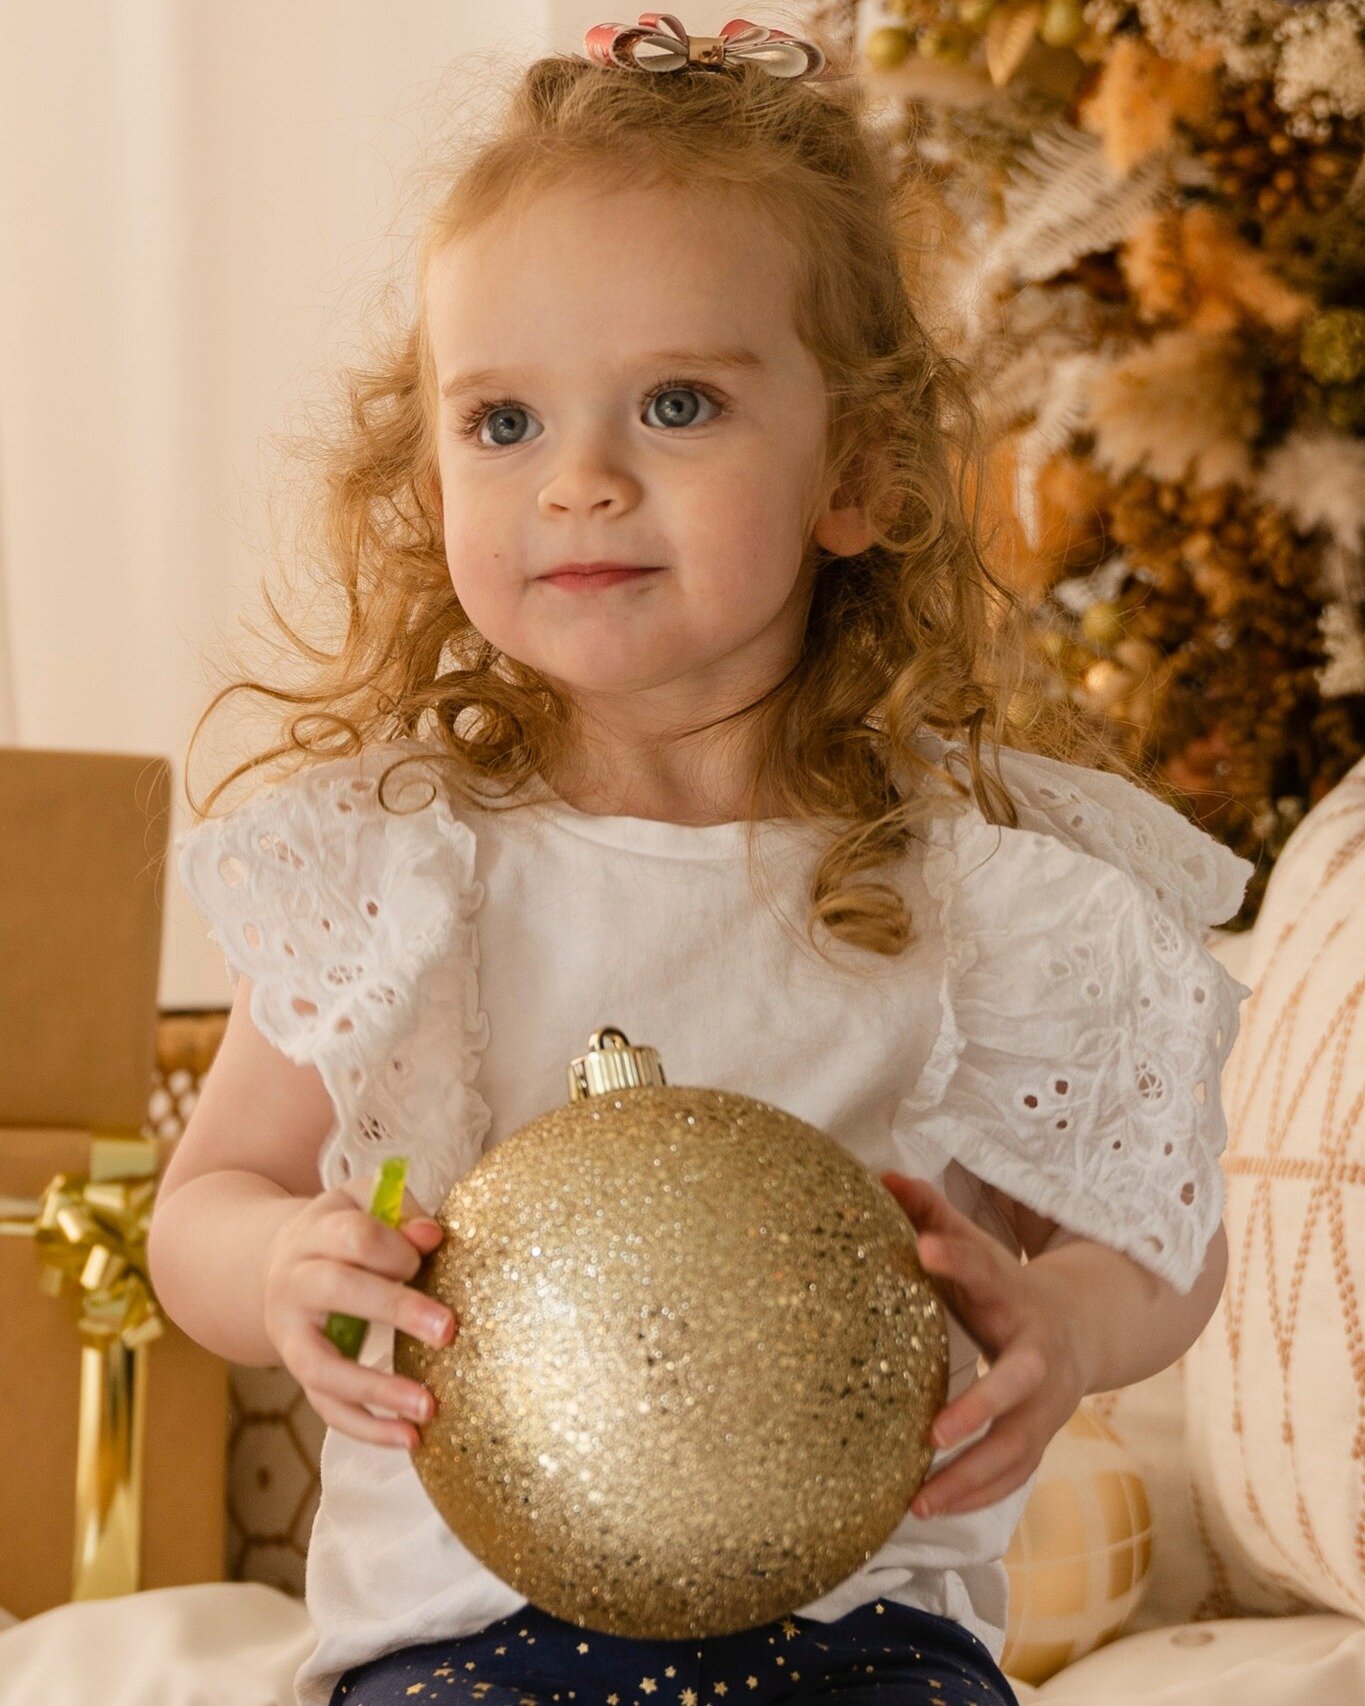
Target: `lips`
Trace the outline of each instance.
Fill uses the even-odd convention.
[[[635,581],[662,570],[650,567],[603,563],[586,565],[569,565],[539,578],[548,584],[569,591],[585,591],[602,588],[629,581]]]
[[[568,562],[560,565],[540,578],[551,579],[559,579],[571,575],[594,575],[618,571],[645,572],[649,566],[639,565],[615,561],[599,560],[590,562]]]

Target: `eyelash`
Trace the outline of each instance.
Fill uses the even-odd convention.
[[[713,404],[719,412],[712,420],[719,419],[729,412],[728,405],[722,396],[711,387],[693,379],[678,377],[661,382],[645,396],[646,404],[656,396],[673,389],[694,390]],[[487,415],[501,408],[521,406],[514,398],[506,397],[500,399],[477,402],[461,412],[459,431],[462,437],[474,438]],[[514,446],[486,446],[490,449],[516,448]]]

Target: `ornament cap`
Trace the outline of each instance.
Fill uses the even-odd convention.
[[[666,1080],[658,1051],[650,1045],[630,1045],[624,1033],[617,1027],[608,1026],[593,1032],[587,1053],[573,1060],[567,1070],[570,1102],[621,1089],[665,1084]]]

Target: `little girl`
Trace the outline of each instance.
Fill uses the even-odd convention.
[[[350,386],[324,483],[326,560],[349,613],[336,650],[300,642],[304,684],[234,683],[297,706],[269,759],[297,758],[269,787],[179,837],[179,873],[226,955],[236,992],[220,1050],[162,1183],[151,1230],[152,1277],[173,1320],[229,1360],[289,1368],[328,1427],[305,1585],[317,1645],[296,1676],[300,1706],[448,1698],[507,1706],[691,1706],[825,1696],[906,1706],[1005,1704],[1006,1550],[1047,1444],[1086,1394],[1145,1378],[1179,1357],[1210,1317],[1223,1281],[1220,1073],[1247,993],[1205,949],[1204,929],[1235,914],[1251,869],[1108,757],[1080,763],[1081,717],[1043,699],[1024,729],[1008,682],[1011,601],[980,560],[963,497],[967,391],[918,325],[904,286],[908,224],[854,78],[831,78],[821,46],[735,20],[718,38],[688,38],[676,19],[647,14],[526,69],[496,127],[456,161],[420,252],[413,324]],[[461,1546],[428,1499],[409,1458],[432,1395],[393,1371],[394,1329],[445,1345],[460,1327],[411,1286],[450,1186],[496,1144],[565,1098],[565,1066],[605,1023],[662,1050],[671,1082],[728,1089],[784,1107],[843,1144],[902,1204],[951,1317],[949,1393],[927,1482],[881,1550],[819,1598],[769,1625],[691,1642],[600,1635],[540,1611]],[[365,1212],[380,1161],[410,1157],[406,1220],[390,1229]],[[344,1359],[321,1330],[333,1310],[373,1322],[359,1362]]]

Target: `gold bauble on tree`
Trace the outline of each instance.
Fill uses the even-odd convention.
[[[666,1085],[658,1052],[605,1027],[568,1069],[570,1099],[500,1142],[453,1186],[437,1215],[446,1235],[411,1283],[451,1308],[459,1329],[445,1348],[396,1331],[394,1369],[430,1387],[438,1405],[411,1458],[428,1495],[458,1539],[493,1572],[545,1612],[588,1628],[638,1639],[702,1638],[755,1627],[818,1599],[871,1558],[902,1519],[933,1458],[929,1429],[948,1392],[946,1312],[919,1261],[913,1226],[888,1189],[826,1134],[779,1108],[734,1092]]]

